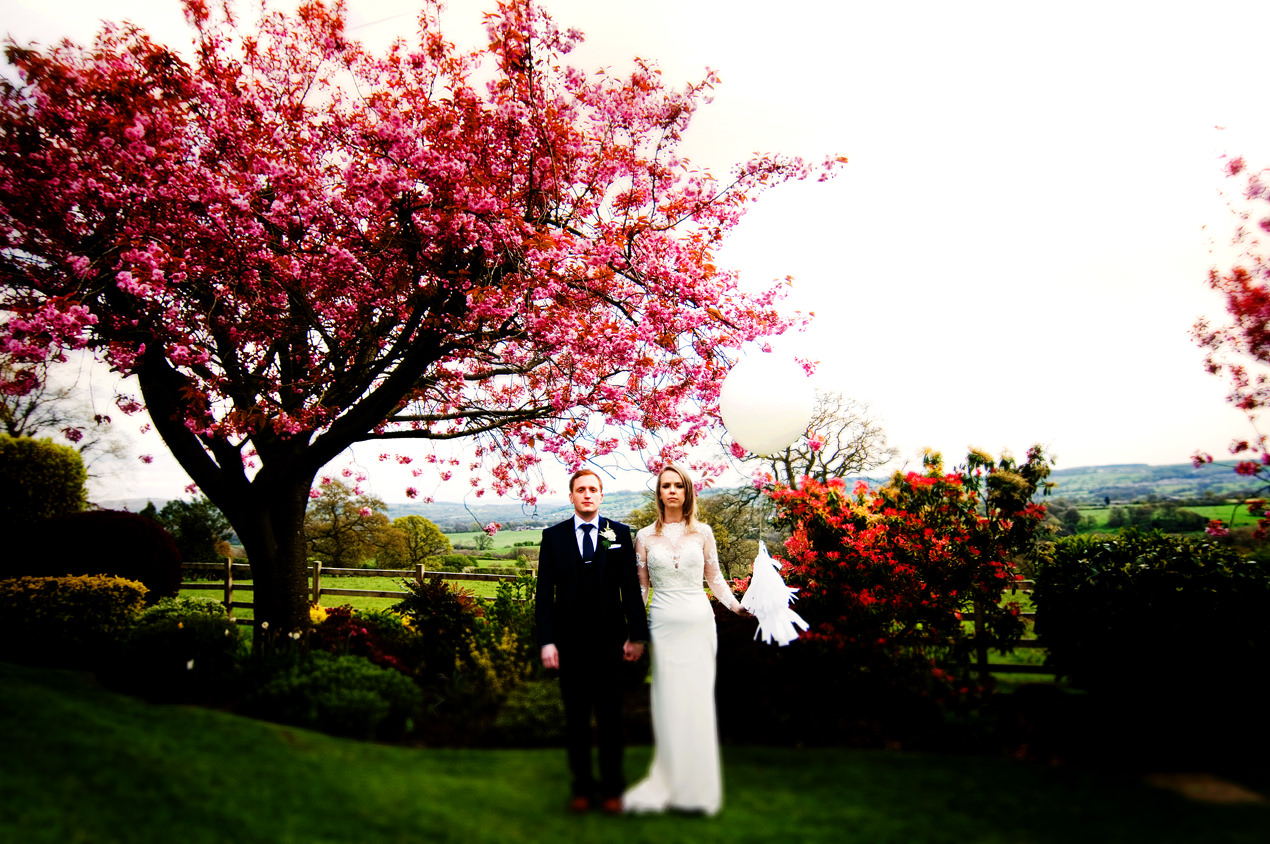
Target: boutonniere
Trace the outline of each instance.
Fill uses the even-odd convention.
[[[611,527],[607,527],[599,533],[601,548],[608,549],[610,546],[617,538],[615,533]]]

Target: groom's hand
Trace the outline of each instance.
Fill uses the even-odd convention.
[[[642,656],[645,645],[641,642],[637,642],[633,643],[628,640],[625,644],[623,651],[625,660],[631,662],[638,661]]]
[[[544,669],[559,669],[559,658],[557,646],[553,644],[542,645],[541,654],[541,658]]]

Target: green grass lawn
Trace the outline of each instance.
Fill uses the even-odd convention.
[[[653,842],[657,843],[856,842],[863,844],[1098,844],[1102,842],[1169,844],[1264,842],[1270,825],[1270,806],[1200,804],[1132,777],[1000,759],[841,749],[723,748],[726,806],[718,818],[570,816],[563,808],[567,792],[564,753],[561,749],[505,750],[420,749],[352,742],[200,708],[150,705],[101,690],[85,674],[0,665],[0,718],[8,763],[0,767],[0,840],[29,844],[81,842],[117,844],[382,844],[413,842]],[[650,749],[635,746],[627,755],[629,777],[643,773]]]

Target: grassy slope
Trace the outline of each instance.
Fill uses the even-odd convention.
[[[6,765],[0,766],[0,840],[37,844],[44,842],[298,844],[446,841],[464,842],[609,841],[706,844],[769,841],[937,844],[1152,842],[1261,842],[1270,823],[1270,806],[1208,806],[1120,777],[997,759],[858,751],[726,747],[727,806],[719,818],[568,816],[562,808],[566,785],[562,750],[420,750],[358,743],[195,708],[156,707],[101,691],[83,674],[33,670],[0,664],[0,725],[6,738]],[[628,755],[628,773],[634,778],[647,764],[648,748],[634,748]]]

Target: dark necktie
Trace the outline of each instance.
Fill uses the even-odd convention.
[[[580,526],[584,532],[582,543],[582,558],[584,562],[590,562],[594,556],[595,548],[591,535],[591,532],[595,526],[591,524],[584,524]]]

